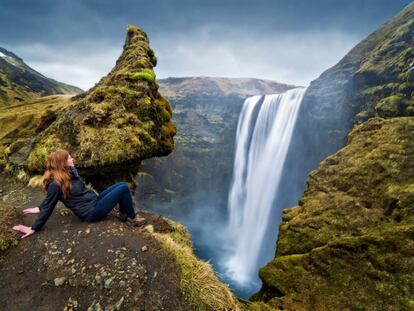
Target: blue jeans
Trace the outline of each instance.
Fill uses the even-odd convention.
[[[119,203],[121,213],[126,215],[130,218],[134,218],[136,214],[133,207],[131,194],[128,185],[124,182],[119,182],[104,190],[103,192],[99,194],[97,202],[94,208],[92,208],[87,216],[84,221],[91,222],[99,220],[103,218]]]

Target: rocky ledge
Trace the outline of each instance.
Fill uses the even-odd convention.
[[[0,305],[6,310],[28,310],[35,306],[40,310],[229,310],[253,310],[258,304],[240,303],[225,285],[219,282],[210,265],[197,259],[193,254],[190,236],[183,226],[163,217],[146,212],[141,214],[149,220],[145,228],[132,228],[120,223],[112,213],[105,220],[94,223],[83,223],[59,203],[43,230],[23,240],[10,228],[16,223],[32,224],[34,215],[22,215],[21,209],[33,205],[45,195],[40,190],[28,187],[16,179],[0,175],[0,276],[1,284],[7,284],[0,292]]]

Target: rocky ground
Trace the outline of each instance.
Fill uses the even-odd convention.
[[[180,270],[171,254],[164,250],[153,234],[171,232],[175,230],[164,218],[148,213],[142,213],[149,221],[145,228],[131,228],[120,222],[112,214],[102,221],[90,224],[82,222],[60,203],[43,229],[34,235],[22,240],[11,229],[13,224],[23,223],[30,226],[35,215],[22,215],[21,209],[38,205],[44,196],[41,190],[30,188],[15,180],[3,175],[0,179],[0,200],[2,219],[0,223],[2,240],[9,239],[9,244],[2,244],[2,249],[15,244],[19,239],[18,246],[0,251],[0,281],[4,285],[0,291],[0,304],[2,310],[31,310],[35,305],[37,310],[179,310],[193,310],[183,295],[180,289]]]

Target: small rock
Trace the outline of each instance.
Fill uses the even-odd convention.
[[[121,287],[125,287],[126,286],[126,282],[122,280],[119,282],[119,286]]]
[[[109,289],[111,286],[112,281],[116,278],[114,277],[116,276],[112,277],[106,280],[104,284],[104,287],[107,289]]]
[[[100,304],[99,305],[99,301],[95,306],[95,311],[103,311],[103,310]]]
[[[147,246],[143,246],[141,249],[142,252],[144,252],[148,250],[148,247]]]
[[[146,225],[144,228],[145,230],[151,234],[154,232],[154,228],[153,225]]]
[[[54,281],[55,286],[60,286],[64,284],[66,280],[66,278],[64,277],[58,277],[60,278],[55,278]]]
[[[70,265],[74,263],[75,260],[74,259],[70,259],[70,260],[66,262],[66,265]]]
[[[101,276],[100,275],[96,275],[95,278],[95,280],[97,284],[101,284],[102,280]]]
[[[121,307],[124,300],[124,296],[122,296],[120,300],[115,304],[115,310],[121,310]]]
[[[156,270],[153,275],[153,278],[156,278],[158,273]]]
[[[85,230],[85,234],[89,234],[90,232],[90,228],[88,228]]]
[[[66,252],[69,256],[72,252],[72,249],[70,248],[69,247],[66,251]]]

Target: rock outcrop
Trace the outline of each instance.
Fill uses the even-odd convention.
[[[414,238],[414,118],[413,108],[414,101],[412,68],[414,57],[414,4],[411,5],[358,45],[335,66],[324,73],[310,86],[305,97],[295,133],[296,139],[291,147],[289,163],[286,169],[292,175],[300,179],[328,155],[337,152],[322,161],[317,169],[311,172],[307,180],[307,188],[297,206],[284,211],[277,244],[276,257],[259,272],[264,284],[261,290],[252,299],[263,301],[274,308],[288,310],[345,310],[374,309],[407,310],[412,309],[414,304],[413,270]]]
[[[68,149],[76,160],[77,166],[84,175],[95,176],[95,180],[102,179],[96,177],[97,173],[105,176],[109,172],[121,174],[134,174],[141,160],[145,158],[167,155],[174,149],[173,137],[177,131],[171,119],[173,112],[168,101],[159,93],[153,69],[157,62],[154,52],[150,49],[147,35],[140,28],[128,26],[126,39],[122,53],[112,71],[87,92],[74,97],[65,105],[48,105],[49,110],[44,111],[38,118],[41,122],[37,127],[32,127],[30,121],[17,129],[2,134],[4,138],[0,142],[3,150],[2,154],[3,162],[13,170],[20,170],[28,174],[34,174],[42,172],[47,155],[52,151],[61,148]],[[0,114],[0,118],[7,111],[3,110]]]

